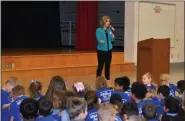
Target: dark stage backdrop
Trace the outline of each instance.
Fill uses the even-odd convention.
[[[61,47],[61,42],[60,23],[59,2],[57,1],[43,1],[39,2],[33,1],[19,1],[14,2],[10,1],[3,1],[5,2],[1,2],[1,11],[2,24],[1,22],[2,27],[1,32],[2,48],[57,48]]]

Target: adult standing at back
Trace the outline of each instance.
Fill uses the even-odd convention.
[[[112,50],[113,46],[112,43],[115,39],[115,36],[113,32],[114,31],[116,30],[111,26],[111,20],[109,16],[102,16],[101,21],[100,19],[100,23],[101,27],[99,28],[97,28],[96,32],[97,44],[98,42],[97,47],[97,52],[98,64],[96,76],[101,76],[104,64],[105,64],[105,76],[107,80],[110,80],[110,68],[112,57]]]

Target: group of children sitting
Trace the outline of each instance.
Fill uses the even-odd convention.
[[[14,77],[10,77],[6,82],[6,83],[1,90],[1,115],[2,121],[185,121],[185,103],[184,99],[185,95],[185,80],[181,80],[177,82],[177,86],[170,83],[170,79],[168,74],[162,74],[160,78],[161,85],[159,86],[153,82],[151,73],[145,73],[142,78],[142,82],[133,82],[130,88],[130,80],[127,76],[116,78],[114,81],[114,87],[108,87],[107,81],[103,76],[97,77],[94,88],[82,82],[77,82],[73,84],[72,91],[67,90],[64,79],[59,76],[54,76],[50,81],[47,91],[43,96],[41,92],[42,88],[42,84],[37,81],[31,81],[29,88],[29,96],[25,96],[25,88],[22,86],[17,84],[18,79]]]

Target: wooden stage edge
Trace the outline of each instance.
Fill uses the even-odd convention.
[[[10,50],[8,51],[2,51],[2,83],[3,83],[11,76],[16,76],[25,87],[28,87],[30,80],[34,79],[42,82],[43,86],[49,84],[49,80],[50,80],[52,76],[56,75],[65,76],[81,76],[94,75],[96,74],[97,62],[97,55],[96,51],[87,51],[65,50],[26,50],[22,51],[18,50]],[[124,52],[113,52],[112,59],[111,70],[111,74],[121,72],[133,72],[134,70],[134,63],[126,62],[124,60]]]

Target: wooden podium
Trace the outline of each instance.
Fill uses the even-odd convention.
[[[169,38],[165,39],[158,39],[151,38],[141,41],[138,42],[137,55],[137,81],[142,81],[142,75],[146,73],[146,72],[150,72],[153,76],[154,80],[154,82],[159,84],[159,78],[160,74],[165,73],[169,73],[170,63],[170,40]]]

